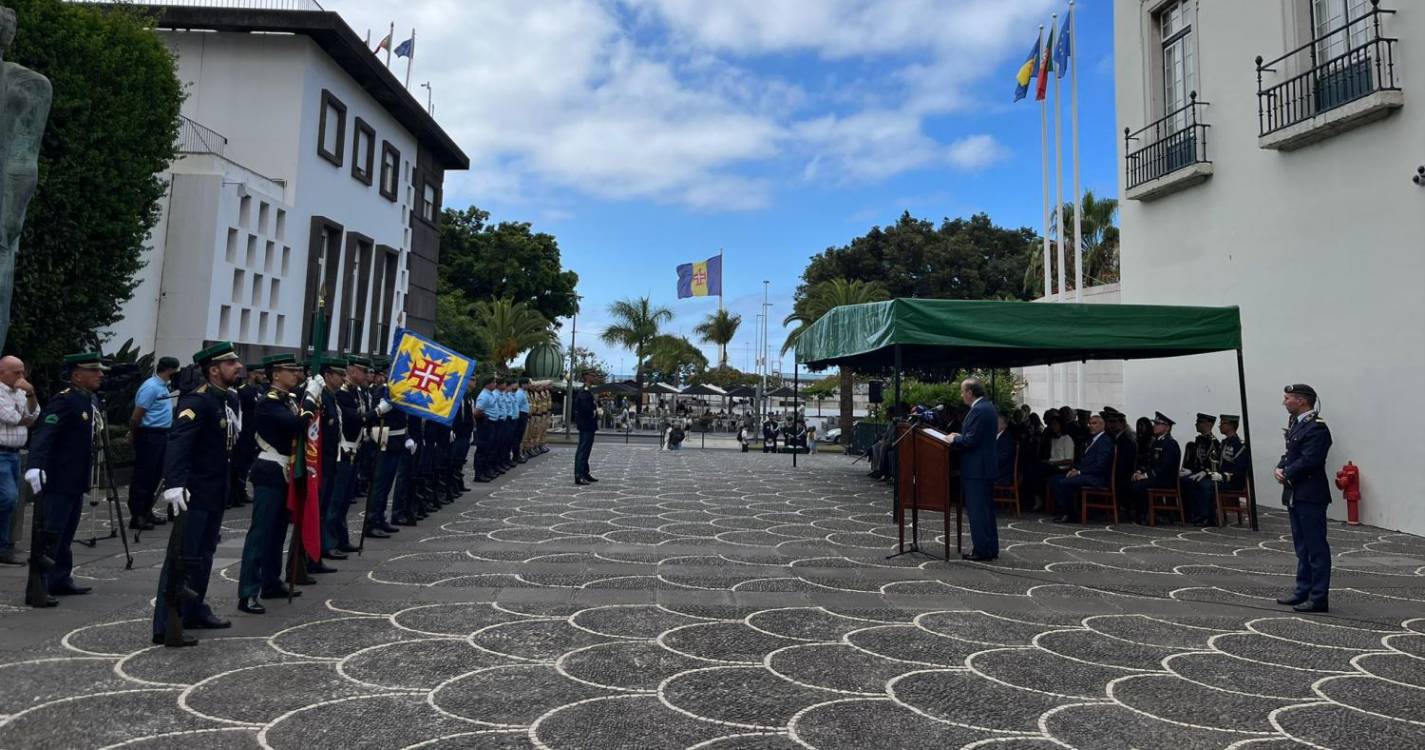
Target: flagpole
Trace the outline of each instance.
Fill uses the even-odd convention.
[[[411,45],[407,59],[407,69],[405,79],[405,87],[409,90],[411,75],[411,71],[414,56],[416,31],[413,27],[410,39]]]
[[[390,25],[389,33],[387,38],[388,42],[386,46],[386,64],[389,70],[391,62],[392,47],[394,43],[394,21]]]
[[[1070,25],[1069,46],[1071,89],[1071,131],[1073,174],[1074,208],[1074,236],[1075,302],[1082,303],[1083,275],[1082,253],[1083,249],[1082,218],[1082,206],[1083,196],[1081,185],[1079,144],[1079,116],[1077,74],[1077,14],[1075,10],[1075,0],[1069,0]],[[1078,364],[1078,401],[1081,406],[1085,400],[1083,376],[1083,361]]]
[[[721,247],[719,250],[719,293],[718,297],[719,303],[719,313],[723,312],[723,285],[725,281],[724,251]]]
[[[1056,244],[1057,277],[1058,281],[1056,302],[1066,302],[1066,278],[1065,229],[1063,225],[1063,144],[1061,79],[1057,70],[1054,70],[1054,110],[1055,154],[1056,165],[1055,169],[1056,199],[1054,208],[1057,233]],[[1068,373],[1066,369],[1063,387],[1065,401],[1069,393]],[[1059,30],[1057,13],[1051,15],[1051,29]],[[1051,36],[1056,46],[1059,41]],[[1050,59],[1055,56],[1051,50]]]
[[[1050,244],[1049,237],[1049,163],[1047,109],[1047,101],[1039,100],[1041,108],[1041,141],[1043,242],[1042,243],[1044,290],[1044,297],[1047,302],[1052,292]],[[1046,373],[1047,399],[1052,407],[1054,400],[1054,373],[1052,365],[1046,365]],[[1042,55],[1043,35],[1043,25],[1039,25],[1039,48]],[[1036,65],[1042,67],[1042,63],[1036,60]],[[1045,75],[1042,69],[1038,75]]]

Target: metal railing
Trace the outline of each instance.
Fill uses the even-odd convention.
[[[1273,60],[1264,62],[1261,56],[1256,57],[1259,107],[1259,134],[1264,136],[1302,122],[1378,91],[1399,90],[1394,67],[1394,46],[1398,39],[1384,37],[1381,32],[1381,17],[1397,11],[1379,8],[1379,0],[1372,0],[1370,11]],[[1319,59],[1321,46],[1342,38],[1350,46],[1353,28],[1358,34],[1363,26],[1369,26],[1370,39],[1326,60]],[[1304,70],[1269,87],[1265,84],[1263,73],[1281,74],[1292,70]]]
[[[121,4],[155,6],[174,6],[225,9],[274,10],[301,11],[326,11],[317,0],[65,0],[69,2],[77,2],[89,4]]]
[[[1207,130],[1210,126],[1202,121],[1201,109],[1209,104],[1197,101],[1197,91],[1192,91],[1189,103],[1135,132],[1125,128],[1125,143],[1127,188],[1131,189],[1184,168],[1192,164],[1209,162],[1207,151]],[[1134,142],[1142,143],[1135,151]]]
[[[211,129],[197,123],[186,116],[180,115],[180,128],[178,134],[178,153],[203,153],[224,156],[228,139],[224,136]]]

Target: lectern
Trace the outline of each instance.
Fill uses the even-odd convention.
[[[953,505],[956,518],[956,554],[961,552],[962,507],[958,477],[958,456],[952,449],[949,435],[929,427],[898,424],[895,431],[897,449],[896,518],[898,526],[898,551],[892,557],[914,552],[929,555],[919,547],[918,533],[920,509],[942,513],[947,559],[949,561],[949,516]],[[910,513],[911,543],[907,549],[905,542],[906,511]]]

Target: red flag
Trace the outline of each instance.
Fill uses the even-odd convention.
[[[305,447],[304,455],[293,458],[304,463],[304,476],[295,476],[289,484],[287,505],[296,533],[301,541],[304,552],[311,561],[318,561],[321,554],[321,539],[320,506],[318,500],[320,496],[320,421],[319,414],[309,422],[307,439],[297,441],[298,448]]]
[[[1036,93],[1036,101],[1045,101],[1049,74],[1054,71],[1053,56],[1055,41],[1054,31],[1051,26],[1049,42],[1043,49],[1043,58],[1039,67],[1039,74]]]

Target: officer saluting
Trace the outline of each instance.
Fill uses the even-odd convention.
[[[1284,389],[1283,405],[1291,416],[1285,432],[1285,451],[1274,473],[1275,478],[1283,486],[1282,501],[1288,508],[1297,561],[1296,588],[1293,594],[1276,600],[1279,604],[1292,605],[1297,612],[1329,612],[1329,591],[1331,554],[1327,540],[1326,509],[1332,499],[1325,466],[1332,439],[1329,429],[1319,415],[1317,393],[1307,384],[1293,384]]]
[[[194,646],[197,640],[183,633],[180,639],[166,639],[170,577],[181,572],[183,580],[172,583],[179,588],[186,585],[188,597],[179,608],[184,629],[220,629],[230,627],[231,623],[214,615],[204,601],[227,499],[231,453],[240,429],[239,406],[234,390],[242,365],[230,342],[221,342],[197,353],[193,359],[204,382],[180,395],[165,457],[164,498],[174,515],[188,515],[169,532],[179,537],[171,543],[160,576],[153,625],[153,643],[175,646]]]
[[[38,507],[34,520],[41,529],[36,547],[31,550],[31,566],[38,566],[38,588],[27,592],[27,604],[36,607],[52,607],[58,603],[54,596],[87,594],[92,589],[75,585],[73,580],[71,547],[81,514],[84,497],[90,486],[92,453],[96,434],[103,428],[101,414],[94,394],[102,381],[105,368],[98,352],[67,355],[63,361],[70,385],[52,398],[37,418],[25,476],[36,495]]]
[[[262,364],[270,380],[271,388],[258,399],[253,408],[253,437],[259,450],[250,473],[254,488],[252,518],[244,543],[239,579],[239,610],[252,614],[263,614],[266,610],[259,597],[272,599],[289,595],[281,583],[282,549],[289,520],[287,497],[297,441],[308,420],[313,419],[320,394],[320,382],[312,378],[306,399],[299,404],[293,393],[303,378],[303,370],[290,353],[266,357]],[[300,596],[301,591],[292,591],[291,596]]]

